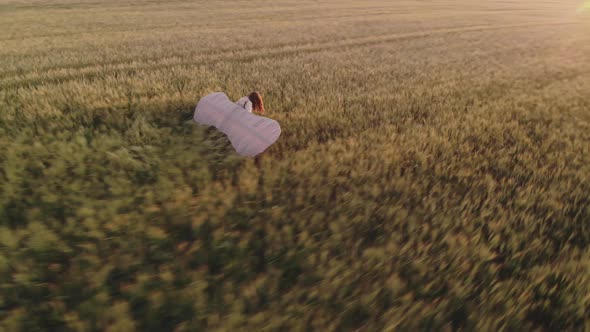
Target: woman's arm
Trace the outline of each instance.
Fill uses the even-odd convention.
[[[241,98],[235,103],[238,105],[242,107],[247,111],[251,113],[253,109],[252,103],[247,96]]]

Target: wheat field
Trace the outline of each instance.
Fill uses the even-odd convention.
[[[590,330],[590,2],[567,0],[428,0],[302,0],[203,1],[109,0],[0,0],[0,330],[7,331],[522,331]],[[209,92],[224,91],[234,100],[256,89],[263,93],[268,116],[281,123],[282,137],[257,160],[238,157],[223,134],[190,122],[196,102]]]

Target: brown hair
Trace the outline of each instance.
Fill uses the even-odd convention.
[[[259,92],[255,91],[248,96],[248,97],[251,102],[253,107],[253,111],[263,114],[265,110],[264,105],[261,94]]]

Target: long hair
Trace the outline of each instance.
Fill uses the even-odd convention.
[[[253,111],[257,112],[262,114],[265,111],[262,97],[260,93],[256,91],[253,91],[248,97],[251,102],[253,107]]]

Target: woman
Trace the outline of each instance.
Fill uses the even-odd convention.
[[[264,106],[263,102],[262,97],[259,92],[255,91],[248,96],[245,96],[239,99],[236,103],[237,104],[241,106],[246,110],[251,113],[252,113],[253,110],[258,113],[263,114],[264,112]]]
[[[277,121],[264,117],[253,114],[252,111],[259,113],[264,113],[264,106],[261,95],[257,92],[252,92],[249,96],[240,98],[237,102],[233,103],[223,92],[218,92],[203,97],[196,106],[195,112],[193,117],[195,121],[203,125],[214,126],[228,137],[232,145],[238,154],[249,157],[253,157],[263,152],[279,138],[281,131],[280,126]]]

